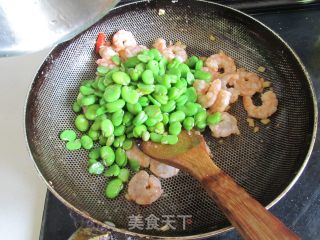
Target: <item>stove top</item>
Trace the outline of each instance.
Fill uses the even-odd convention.
[[[305,65],[312,79],[317,96],[318,104],[320,104],[320,73],[319,69],[320,63],[320,1],[231,1],[217,1],[245,11],[249,13],[262,22],[274,30],[294,49]],[[320,155],[320,134],[318,130],[317,136],[317,140],[309,162],[298,182],[294,186],[279,203],[272,207],[271,212],[277,216],[288,226],[301,236],[302,239],[309,240],[317,239],[320,233],[320,189],[319,185],[320,179],[320,161],[317,159]],[[48,191],[46,198],[41,231],[40,236],[40,240],[63,239],[68,239],[72,234],[84,221],[76,214],[69,210]],[[238,235],[234,230],[216,237],[209,238],[213,240],[240,239]],[[127,0],[120,3],[131,2]],[[124,236],[118,238],[124,240]]]

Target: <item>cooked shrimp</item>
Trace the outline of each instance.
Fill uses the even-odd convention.
[[[230,103],[230,98],[231,100],[232,93],[226,90],[220,90],[219,94],[218,94],[216,99],[213,105],[211,106],[209,111],[212,112],[222,112],[226,111],[226,110]]]
[[[235,63],[233,59],[222,52],[220,52],[220,53],[212,55],[206,60],[205,65],[210,68],[219,75],[220,74],[232,73],[236,71],[236,67]]]
[[[244,107],[250,117],[261,119],[265,119],[269,117],[274,113],[277,111],[278,101],[276,94],[272,91],[268,91],[264,93],[261,96],[262,105],[258,106],[254,105],[252,100],[250,96],[245,96],[243,97],[243,101]]]
[[[169,178],[174,176],[178,174],[179,170],[179,169],[173,167],[159,162],[153,159],[150,162],[150,171],[157,176],[161,178]]]
[[[230,101],[230,105],[232,103],[234,103],[238,100],[240,93],[240,91],[234,88],[227,88],[226,90],[231,93]]]
[[[160,51],[163,56],[169,60],[171,60],[175,58],[179,59],[181,62],[185,62],[186,61],[188,57],[184,46],[181,44],[177,43],[173,45],[171,43],[167,48],[166,41],[163,39],[159,38],[154,42],[153,47],[154,47]]]
[[[258,92],[262,92],[263,88],[263,82],[265,81],[256,74],[251,72],[248,72],[242,69],[241,69],[239,70],[238,71],[239,75],[239,79],[234,82],[234,84],[233,84],[236,89],[239,90],[241,96],[251,96]]]
[[[195,89],[198,95],[203,95],[208,91],[209,85],[206,81],[202,80],[195,80],[194,84],[193,85],[193,86]]]
[[[221,120],[218,124],[214,125],[209,125],[210,130],[211,128],[212,134],[213,136],[217,138],[223,137],[227,137],[233,134],[239,135],[240,133],[240,132],[237,125],[237,119],[233,116],[230,114],[226,112],[222,112],[221,116]]]
[[[229,91],[231,94],[230,103],[233,103],[237,101],[240,94],[240,91],[230,86],[234,85],[235,81],[237,81],[239,78],[239,73],[230,73],[222,76],[220,78],[222,82],[222,89]]]
[[[207,92],[206,90],[205,94],[198,94],[198,103],[200,103],[202,107],[207,108],[213,105],[215,102],[221,89],[222,85],[221,84],[221,80],[219,79],[215,79],[217,80],[212,81],[209,86]],[[204,81],[202,80],[196,80],[194,84],[196,91],[199,91],[200,91],[200,86],[202,85],[199,83],[195,83],[198,81]],[[202,93],[204,91],[202,90],[201,90]],[[198,90],[197,89],[198,87]]]
[[[135,39],[133,34],[131,32],[123,30],[121,30],[119,31],[113,35],[112,42],[115,51],[119,51],[128,47],[135,46],[137,45],[137,43]]]
[[[147,205],[152,203],[158,199],[161,195],[163,191],[159,179],[152,175],[148,176],[150,175],[145,171],[140,171],[132,177],[128,185],[128,192],[125,197],[129,200],[133,201],[140,205]]]
[[[124,61],[129,58],[138,55],[138,53],[144,50],[148,50],[149,49],[145,46],[141,45],[134,45],[136,46],[132,46],[126,47],[126,48],[119,51],[119,55],[122,60]]]
[[[149,167],[150,162],[151,158],[145,154],[140,150],[136,144],[134,144],[134,145],[131,149],[126,151],[126,152],[128,159],[133,159],[139,161],[140,165],[141,166],[145,168]]]
[[[116,67],[116,64],[112,61],[112,57],[118,54],[117,53],[111,46],[109,46],[105,45],[107,46],[102,46],[99,50],[99,54],[102,58],[97,60],[96,62],[98,65],[102,65],[108,67],[108,68],[112,68]]]

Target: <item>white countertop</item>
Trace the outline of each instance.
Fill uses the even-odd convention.
[[[40,228],[46,190],[45,184],[38,176],[27,149],[26,141],[24,137],[24,107],[29,87],[39,67],[42,63],[49,51],[45,50],[40,52],[26,56],[5,58],[0,58],[0,100],[2,107],[0,115],[0,188],[1,192],[0,199],[0,223],[1,239],[20,240],[31,240],[39,239]]]

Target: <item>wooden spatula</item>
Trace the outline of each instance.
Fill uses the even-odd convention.
[[[290,230],[277,218],[269,212],[258,202],[254,199],[241,187],[234,182],[234,180],[221,170],[213,161],[209,156],[207,146],[202,135],[195,132],[188,133],[184,131],[179,136],[179,142],[174,145],[166,145],[150,142],[143,142],[141,145],[142,150],[148,155],[164,163],[186,171],[199,181],[222,210],[231,223],[239,232],[244,239],[249,239],[262,240],[266,239],[271,240],[300,239],[297,235]]]

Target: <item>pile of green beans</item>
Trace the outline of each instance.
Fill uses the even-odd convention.
[[[60,139],[67,142],[65,147],[69,150],[77,150],[81,148],[89,150],[88,161],[88,172],[93,175],[103,175],[110,178],[105,191],[106,197],[112,199],[118,196],[124,185],[129,180],[130,170],[136,172],[140,170],[139,162],[134,159],[128,159],[126,153],[132,147],[134,138],[140,138],[144,141],[151,141],[164,144],[177,144],[178,136],[183,129],[190,130],[194,128],[201,131],[205,129],[208,124],[215,124],[219,122],[222,114],[216,113],[208,116],[207,112],[197,101],[196,91],[192,85],[196,79],[210,81],[211,77],[210,73],[202,71],[203,61],[194,56],[189,58],[186,63],[182,63],[177,59],[168,62],[156,48],[140,52],[137,56],[129,58],[122,63],[117,55],[111,59],[118,66],[112,69],[102,66],[98,66],[95,80],[88,80],[81,83],[78,96],[72,107],[73,111],[77,113],[75,120],[75,126],[82,134],[81,139],[77,138],[76,132],[72,130],[65,130],[60,135]]]

